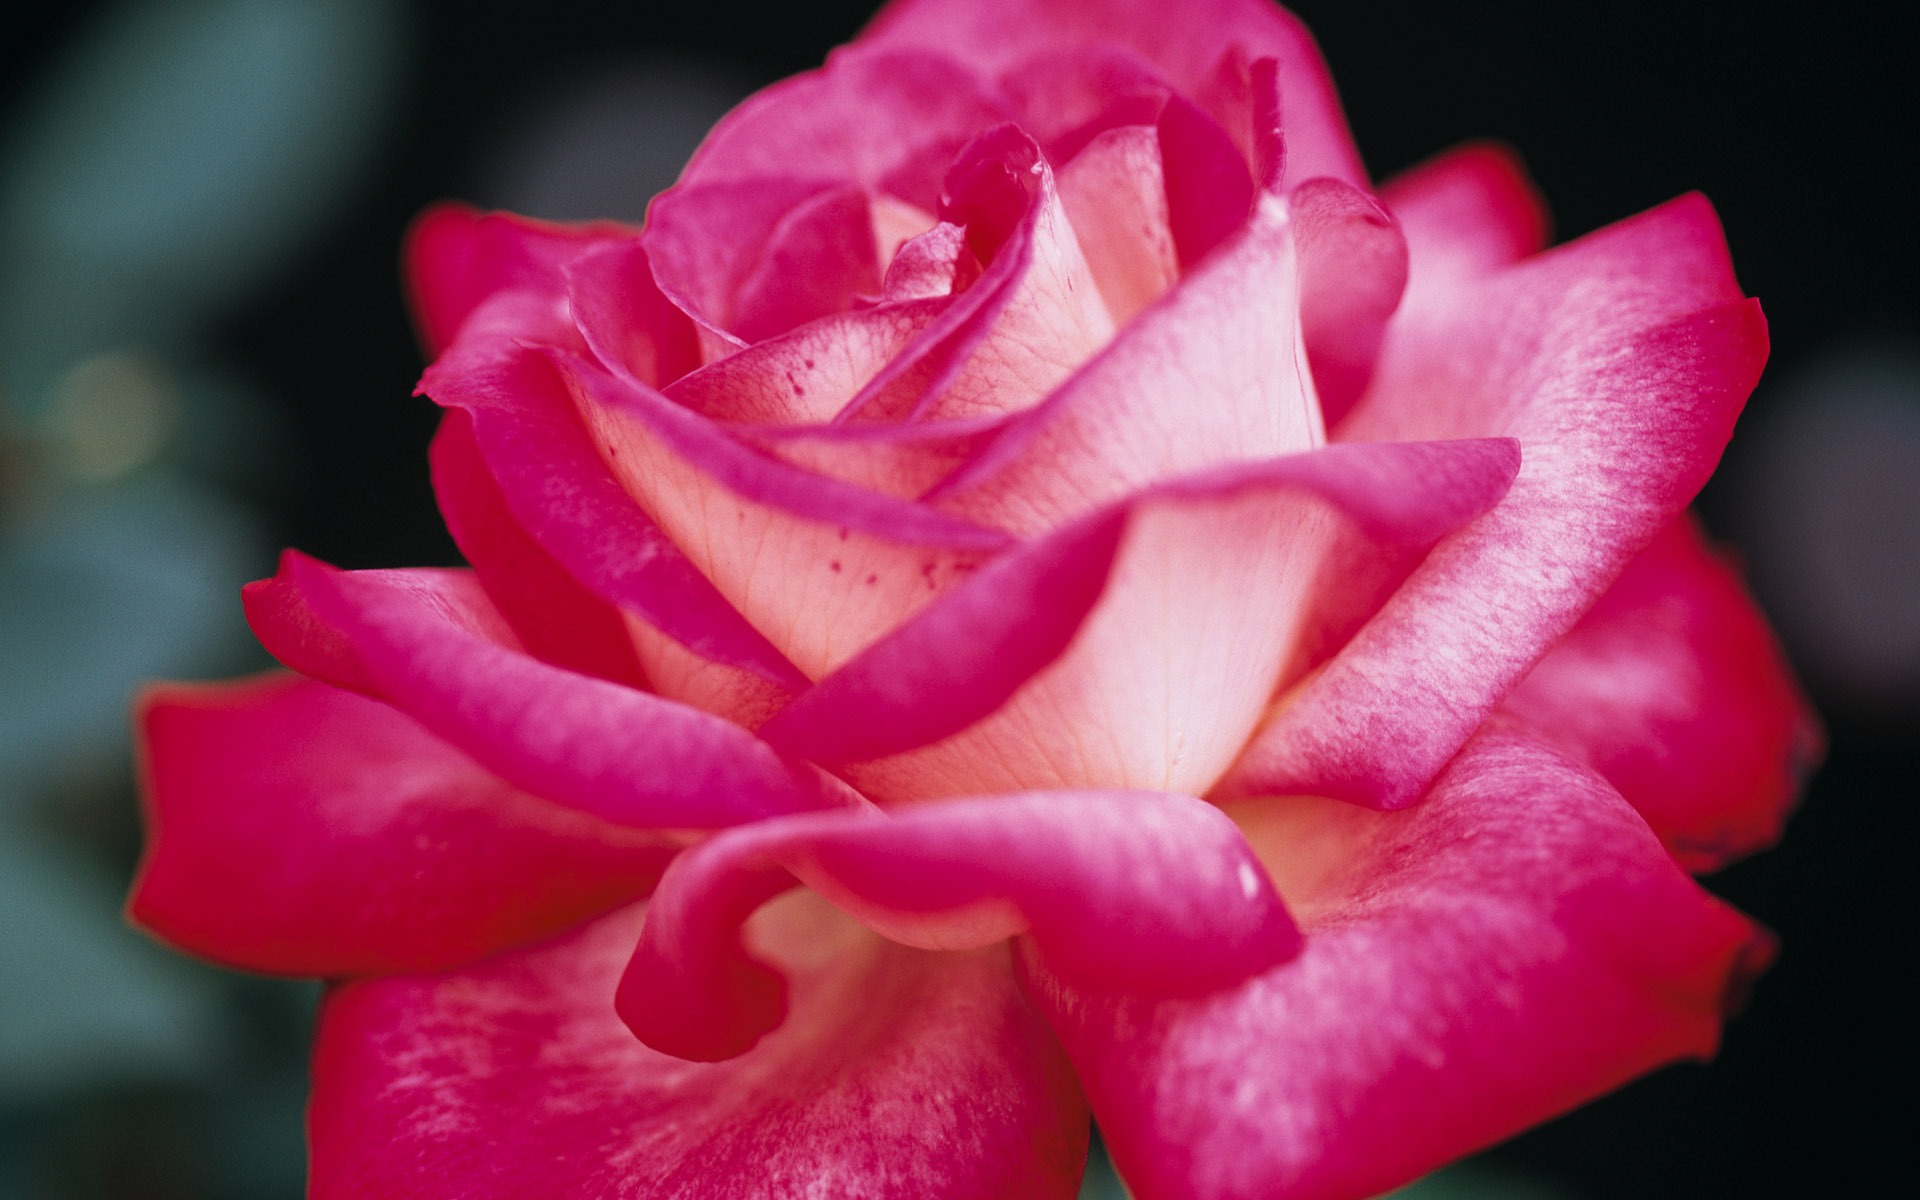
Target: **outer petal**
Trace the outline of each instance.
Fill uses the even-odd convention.
[[[1474,143],[1446,153],[1387,182],[1380,191],[1381,201],[1397,218],[1409,245],[1413,267],[1403,307],[1411,313],[1446,307],[1459,286],[1513,264],[1547,247],[1548,223],[1546,208],[1514,151],[1495,143]]]
[[[1766,357],[1766,332],[1756,302],[1741,300],[1712,211],[1698,197],[1683,199],[1463,288],[1447,308],[1393,324],[1373,384],[1340,433],[1358,440],[1509,434],[1521,440],[1524,467],[1497,509],[1439,548],[1348,647],[1290,701],[1236,767],[1233,791],[1335,795],[1382,807],[1410,803],[1540,656],[1572,626],[1638,550],[1683,509],[1710,473]]]
[[[1036,968],[1031,993],[1061,1033],[1124,1178],[1139,1198],[1368,1197],[1587,1100],[1673,1058],[1711,1055],[1724,1009],[1771,956],[1771,941],[1743,918],[1698,890],[1675,866],[1638,816],[1597,777],[1516,733],[1489,732],[1470,745],[1419,807],[1390,815],[1311,797],[1249,805],[1238,814],[1307,934],[1300,957],[1243,985],[1200,1000],[1162,1001],[1074,990]]]
[[[971,68],[976,59],[938,45],[927,47],[847,47],[833,53],[825,67],[775,84],[744,101],[716,126],[681,173],[682,186],[750,179],[804,179],[857,184],[874,193],[888,193],[930,212],[937,206],[942,178],[957,153],[978,134],[1013,117],[994,87]]]
[[[931,955],[883,943],[834,915],[789,908],[756,921],[756,941],[793,979],[793,1020],[749,1054],[722,1064],[696,1065],[648,1050],[621,1025],[609,998],[639,929],[640,908],[615,914],[557,941],[453,974],[360,982],[333,990],[322,1009],[310,1115],[313,1200],[356,1198],[674,1197],[739,1200],[775,1195],[850,1197],[1065,1198],[1075,1194],[1086,1151],[1085,1105],[1054,1041],[1011,984],[1003,952]]]
[[[581,339],[612,368],[618,368],[655,387],[665,387],[703,364],[703,332],[686,310],[663,293],[649,255],[638,238],[602,243],[566,260],[558,281],[566,294],[568,314]]]
[[[404,269],[417,324],[430,355],[450,344],[467,316],[486,298],[504,290],[543,285],[549,288],[558,280],[560,265],[577,252],[601,242],[627,240],[639,231],[610,221],[583,225],[552,224],[505,214],[483,214],[465,206],[448,204],[434,207],[418,218],[408,233],[404,255]]]
[[[558,931],[649,891],[674,849],[660,840],[576,813],[512,789],[387,705],[291,676],[268,676],[230,684],[161,686],[142,699],[143,769],[150,837],[128,909],[138,923],[191,952],[250,970],[315,977],[442,969]]]
[[[771,895],[798,878],[886,937],[928,949],[973,949],[1025,932],[1055,971],[1078,984],[1164,994],[1195,994],[1230,985],[1288,958],[1299,948],[1291,923],[1233,823],[1204,800],[1160,793],[1025,793],[916,806],[887,817],[871,810],[816,814],[761,823],[712,838],[678,860],[651,905],[643,938],[619,990],[618,1009],[639,1038],[658,1049],[704,1062],[738,1055],[781,1022],[784,990],[779,974],[744,953],[739,927]]]
[[[842,802],[839,792],[806,766],[785,760],[736,725],[669,700],[549,666],[523,654],[472,579],[461,572],[421,570],[344,573],[290,552],[275,579],[248,585],[247,617],[264,645],[286,664],[306,674],[392,703],[512,785],[618,824],[663,829],[709,828]]]
[[[1316,626],[1319,570],[1331,557],[1355,572],[1387,563],[1402,573],[1429,545],[1497,500],[1518,464],[1512,443],[1497,442],[1347,447],[1204,473],[1157,486],[998,559],[790,705],[761,729],[768,741],[814,761],[848,764],[847,776],[874,795],[895,798],[1061,787],[1144,788],[1198,793],[1208,790],[1254,727],[1301,640]]]
[[[1682,518],[1639,555],[1596,606],[1509,696],[1505,706],[1590,762],[1646,818],[1684,867],[1708,870],[1776,841],[1805,776],[1822,751],[1818,721],[1799,693],[1776,640],[1747,595],[1736,569],[1712,552],[1692,518]]]
[[[642,243],[660,291],[710,333],[708,357],[786,330],[809,319],[845,308],[855,295],[877,292],[881,276],[871,212],[866,195],[857,185],[773,177],[682,185],[661,195],[652,205]]]
[[[1269,57],[1277,59],[1282,88],[1290,175],[1299,180],[1325,175],[1363,186],[1366,181],[1324,64],[1309,34],[1295,17],[1265,0],[1199,0],[1175,5],[1155,0],[1062,0],[1041,5],[1018,0],[907,0],[888,6],[862,35],[859,45],[934,49],[990,71],[1004,72],[1043,52],[1107,41],[1123,43],[1160,67],[1182,93],[1202,94],[1228,50],[1237,49],[1247,62]]]
[[[469,415],[456,409],[443,419],[430,450],[434,488],[447,526],[493,601],[521,641],[533,653],[556,665],[635,686],[645,686],[625,621],[616,607],[585,589],[515,519],[499,487],[482,462]]]

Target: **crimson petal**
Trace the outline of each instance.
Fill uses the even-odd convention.
[[[1236,811],[1306,935],[1297,959],[1205,999],[1165,1000],[1077,989],[1033,958],[1029,992],[1054,1024],[1076,1066],[1123,1178],[1140,1200],[1286,1197],[1310,1200],[1369,1197],[1588,1100],[1672,1058],[1711,1056],[1724,1012],[1771,957],[1770,938],[1695,887],[1638,817],[1602,780],[1519,731],[1488,730],[1463,752],[1420,806],[1390,814],[1314,797],[1252,803]]]
[[[1688,870],[1709,870],[1776,841],[1805,776],[1823,750],[1818,721],[1796,687],[1781,650],[1734,568],[1710,549],[1695,521],[1683,516],[1634,560],[1606,595],[1508,698],[1504,705],[1586,759],[1636,807]]]
[[[743,951],[738,930],[749,914],[798,879],[876,931],[909,945],[950,951],[980,948],[1016,934],[1027,934],[1054,971],[1082,986],[1192,995],[1235,983],[1292,956],[1299,947],[1294,927],[1238,831],[1218,809],[1196,798],[1160,793],[1062,792],[967,798],[882,813],[871,810],[811,814],[761,823],[714,836],[677,860],[651,903],[644,935],[619,989],[618,1010],[640,1039],[660,1050],[704,1062],[745,1052],[784,1017],[782,977]]]
[[[289,551],[276,578],[247,586],[247,616],[261,642],[285,664],[315,678],[386,700],[514,786],[617,824],[658,829],[710,828],[844,802],[841,793],[808,767],[784,759],[735,724],[670,700],[551,666],[523,654],[471,575],[441,570],[343,572]]]
[[[128,907],[134,921],[191,952],[251,971],[325,977],[443,969],[556,932],[648,892],[675,848],[659,840],[537,799],[507,785],[387,705],[313,682],[278,674],[226,684],[161,686],[143,696],[139,720],[149,839]]]
[[[452,342],[465,320],[485,300],[496,293],[530,287],[551,289],[563,263],[582,250],[601,243],[626,241],[636,236],[639,230],[610,221],[568,226],[504,214],[482,213],[462,205],[442,204],[421,215],[408,232],[404,253],[406,279],[417,324],[429,354],[436,354]]]
[[[445,416],[430,448],[433,484],[446,525],[490,597],[528,650],[555,665],[638,687],[646,686],[626,625],[618,609],[582,587],[519,522],[481,458],[470,416],[456,409]]]
[[[764,913],[754,932],[792,980],[793,1020],[752,1052],[724,1064],[693,1064],[652,1051],[631,1037],[610,1004],[615,982],[639,932],[643,908],[636,905],[546,944],[449,974],[361,981],[334,988],[321,1009],[309,1116],[312,1200],[382,1197],[391,1200],[516,1200],[531,1196],[694,1196],[724,1200],[808,1194],[869,1200],[903,1197],[1064,1200],[1074,1196],[1086,1158],[1085,1103],[1058,1047],[1012,983],[1003,951],[932,955],[885,943],[834,914],[801,908]]]
[[[464,342],[429,369],[420,387],[442,405],[465,413],[473,460],[464,469],[446,460],[456,448],[442,448],[436,487],[456,535],[481,523],[490,495],[545,555],[594,596],[636,616],[696,654],[788,689],[802,680],[797,670],[720,596],[710,582],[627,494],[589,440],[564,379],[544,356],[512,347],[503,353],[471,349]],[[462,541],[485,580],[497,572],[487,552],[494,547],[476,532]],[[498,302],[505,309],[519,306],[511,295]]]

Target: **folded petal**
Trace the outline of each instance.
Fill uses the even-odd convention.
[[[1419,807],[1385,814],[1317,797],[1262,801],[1234,810],[1300,922],[1306,941],[1297,959],[1205,999],[1168,1000],[1076,989],[1036,964],[1029,992],[1063,1037],[1124,1180],[1139,1198],[1370,1197],[1594,1097],[1672,1058],[1711,1056],[1724,1011],[1771,956],[1770,938],[1687,880],[1638,816],[1599,778],[1515,731],[1487,731],[1458,758]]]
[[[1176,5],[1152,0],[1075,0],[1037,5],[1018,0],[909,0],[889,5],[862,34],[857,46],[910,47],[949,54],[986,72],[1003,73],[1049,51],[1110,42],[1127,46],[1158,67],[1181,93],[1201,94],[1227,51],[1236,50],[1248,61],[1276,58],[1283,98],[1290,177],[1299,180],[1328,175],[1364,187],[1365,177],[1324,64],[1308,32],[1292,14],[1265,0],[1200,0]]]
[[[663,692],[673,682],[637,626],[643,623],[703,659],[781,690],[801,682],[797,670],[717,592],[712,584],[625,491],[588,436],[566,383],[547,359],[508,340],[497,346],[476,342],[455,347],[428,371],[421,386],[438,404],[464,412],[471,450],[465,469],[452,462],[457,446],[440,448],[435,488],[454,532],[486,583],[517,565],[490,561],[500,548],[479,533],[490,494],[512,522],[577,585],[629,617],[647,669]],[[508,619],[522,625],[551,620],[512,603],[511,592],[502,589]]]
[[[725,350],[786,331],[807,320],[846,308],[854,296],[877,292],[881,277],[872,214],[866,192],[857,185],[773,177],[681,185],[659,196],[651,206],[641,244],[661,293],[721,340],[713,347]]]
[[[1695,521],[1683,516],[1642,552],[1574,630],[1543,659],[1508,698],[1504,706],[1591,764],[1645,817],[1683,866],[1695,871],[1711,869],[1776,841],[1805,777],[1822,751],[1818,721],[1797,688],[1781,650],[1733,566],[1708,547]]]
[[[1447,152],[1384,183],[1379,199],[1394,216],[1409,244],[1410,276],[1403,307],[1413,313],[1443,308],[1455,300],[1458,287],[1524,259],[1547,246],[1548,213],[1515,151],[1496,143],[1475,143]]]
[[[1179,262],[1171,228],[1158,132],[1153,125],[1135,124],[1106,129],[1092,139],[1060,169],[1058,177],[1062,203],[1084,251],[1091,274],[1115,323],[1122,326],[1170,287],[1179,275]]]
[[[945,180],[940,219],[964,230],[966,249],[984,267],[978,278],[939,311],[906,349],[866,384],[837,418],[844,421],[959,418],[1016,411],[1035,404],[1112,335],[1113,327],[1056,188],[1052,170],[1038,146],[1024,132],[1009,124],[986,131],[961,153]]]
[[[562,808],[512,788],[384,704],[313,682],[277,675],[215,685],[165,685],[148,691],[141,701],[142,769],[149,839],[128,907],[131,918],[157,935],[194,953],[250,971],[326,977],[444,969],[539,939],[647,893],[676,848],[661,840]]]
[[[881,371],[901,354],[947,306],[935,297],[836,313],[748,347],[690,373],[663,390],[667,396],[693,411],[734,426],[825,426]],[[599,257],[582,263],[582,276],[600,271]]]
[[[580,339],[611,369],[621,370],[654,387],[665,387],[702,365],[707,347],[702,339],[711,332],[700,329],[683,304],[676,303],[663,292],[647,250],[638,238],[604,242],[566,260],[558,281],[566,297],[569,314]]]
[[[1372,374],[1388,321],[1399,306],[1408,276],[1409,248],[1387,211],[1360,190],[1329,178],[1306,181],[1288,194],[1288,208],[1295,221],[1301,275],[1299,304],[1302,333],[1326,425],[1334,425],[1362,394]]]
[[[625,1029],[610,1003],[616,981],[639,932],[642,908],[624,910],[553,942],[451,974],[363,981],[334,988],[322,1007],[309,1118],[313,1200],[359,1197],[504,1199],[531,1196],[694,1196],[733,1200],[780,1194],[820,1194],[868,1200],[905,1196],[992,1200],[1007,1196],[1071,1198],[1084,1166],[1087,1131],[1084,1102],[1057,1046],[1011,983],[1003,951],[933,955],[889,944],[798,897],[760,915],[752,932],[760,952],[779,963],[791,981],[792,1020],[750,1053],[721,1064],[692,1064],[645,1048]]]
[[[1231,241],[1120,332],[1111,344],[1033,411],[1008,426],[991,447],[927,496],[943,510],[1026,535],[1043,532],[1161,479],[1237,460],[1259,460],[1309,450],[1325,439],[1300,337],[1298,261],[1294,222],[1282,203],[1267,199]]]
[[[587,361],[561,357],[603,459],[632,496],[721,594],[801,671],[814,678],[851,656],[1009,542],[1003,533],[874,490],[813,473],[746,445],[710,421],[631,378],[614,375]]]
[[[285,664],[307,675],[387,701],[512,785],[619,825],[661,829],[710,828],[843,802],[840,792],[810,768],[784,759],[735,724],[667,699],[547,665],[523,653],[471,575],[443,570],[343,572],[289,552],[276,578],[249,585],[245,593],[249,621],[265,646]]]
[[[507,214],[483,214],[465,206],[448,204],[431,208],[418,219],[408,233],[404,254],[405,274],[416,322],[428,352],[434,355],[451,343],[466,317],[485,299],[499,292],[532,286],[550,289],[558,282],[561,264],[581,250],[605,242],[620,242],[636,236],[637,229],[611,222],[571,225],[542,222]]]
[[[1170,229],[1181,268],[1189,271],[1246,222],[1254,207],[1256,189],[1248,161],[1231,136],[1212,116],[1181,95],[1170,97],[1156,125],[1164,169]]]
[[[1316,623],[1321,567],[1332,560],[1347,572],[1354,560],[1406,564],[1499,498],[1518,465],[1512,443],[1493,441],[1338,447],[1269,462],[1223,468],[1159,485],[996,559],[794,702],[760,729],[769,742],[814,761],[835,765],[871,795],[891,799],[1049,788],[1137,788],[1202,793],[1216,780],[1258,722],[1302,634]]]
[[[1038,793],[959,799],[895,811],[851,810],[774,820],[716,836],[678,859],[650,906],[645,931],[618,993],[619,1012],[638,1037],[657,1049],[704,1062],[746,1052],[784,1018],[782,976],[742,948],[739,928],[773,894],[799,880],[892,940],[928,949],[969,951],[1025,933],[1054,972],[1082,986],[1159,994],[1198,994],[1238,982],[1289,958],[1299,947],[1293,926],[1233,823],[1215,807],[1193,797],[1154,793]]]
[[[588,591],[520,525],[481,457],[469,414],[455,409],[445,416],[429,450],[434,487],[446,525],[495,605],[528,651],[555,665],[634,686],[646,686],[625,621],[617,607]]]
[[[1346,649],[1286,704],[1237,766],[1229,789],[1238,793],[1325,794],[1386,807],[1412,802],[1491,710],[1610,584],[1629,559],[1686,506],[1715,465],[1766,356],[1766,326],[1755,301],[1741,300],[1712,211],[1698,197],[1681,200],[1463,287],[1444,309],[1410,311],[1392,322],[1373,381],[1340,433],[1354,440],[1510,435],[1522,443],[1522,472],[1500,505],[1433,554]]]
[[[731,181],[795,179],[856,184],[872,194],[887,194],[931,212],[937,205],[943,176],[956,154],[978,134],[1012,117],[993,85],[976,74],[971,57],[950,54],[952,47],[852,47],[837,51],[823,68],[784,80],[758,92],[730,112],[707,137],[681,174],[682,187]]]

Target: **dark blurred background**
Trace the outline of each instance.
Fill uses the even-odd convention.
[[[397,282],[397,242],[414,213],[445,196],[552,217],[639,216],[714,119],[750,88],[813,65],[860,26],[870,4],[471,4],[440,0],[96,1],[0,24],[0,903],[0,1197],[292,1197],[301,1191],[305,1044],[315,989],[221,973],[168,955],[122,927],[118,908],[138,846],[124,710],[140,678],[217,676],[266,665],[239,618],[237,585],[268,573],[282,544],[352,567],[455,562],[432,505],[423,455],[435,410],[409,394],[421,366]],[[1920,326],[1915,303],[1915,18],[1892,7],[1325,3],[1296,6],[1323,43],[1369,167],[1382,178],[1464,138],[1500,136],[1525,153],[1565,239],[1696,188],[1719,206],[1745,287],[1767,306],[1774,359],[1702,507],[1713,530],[1736,546],[1827,721],[1833,748],[1780,848],[1717,874],[1708,885],[1778,931],[1785,949],[1710,1065],[1673,1067],[1426,1184],[1431,1196],[1658,1197],[1875,1193],[1912,1186],[1911,1001],[1892,975],[1913,871],[1906,835],[1920,721]]]

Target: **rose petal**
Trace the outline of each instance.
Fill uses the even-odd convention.
[[[760,428],[735,431],[738,438],[800,468],[903,499],[921,499],[963,465],[976,459],[1006,426],[1007,418],[999,413],[985,416],[881,425],[874,424]]]
[[[128,907],[134,921],[188,951],[245,969],[312,977],[441,970],[549,935],[649,891],[675,847],[516,791],[388,706],[311,681],[277,675],[218,685],[165,685],[144,694],[139,717],[149,839]]]
[[[610,369],[626,372],[652,387],[666,387],[701,366],[704,360],[703,333],[685,310],[662,292],[647,251],[637,239],[600,244],[568,259],[559,274],[570,315],[581,339]]]
[[[694,1195],[722,1200],[817,1191],[837,1197],[1071,1198],[1084,1168],[1087,1130],[1084,1103],[1056,1044],[1010,983],[1003,952],[931,955],[891,945],[798,898],[755,919],[755,939],[792,979],[792,1020],[751,1053],[723,1064],[695,1065],[648,1050],[623,1027],[609,999],[639,930],[640,907],[617,913],[554,942],[448,975],[363,981],[333,989],[322,1008],[309,1113],[313,1200],[368,1196],[484,1200],[533,1196]]]
[[[1044,531],[1159,479],[1228,462],[1272,458],[1312,448],[1325,440],[1300,341],[1294,229],[1289,213],[1278,201],[1263,201],[1252,220],[1228,244],[1124,330],[1097,358],[928,497],[946,510],[1026,535]]]
[[[1122,326],[1174,284],[1180,270],[1171,228],[1158,133],[1151,125],[1128,125],[1105,130],[1090,141],[1057,173],[1061,201],[1081,245],[1091,273],[1115,324]]]
[[[1640,554],[1596,605],[1507,698],[1505,706],[1593,765],[1645,817],[1685,868],[1707,871],[1776,841],[1806,774],[1822,753],[1818,721],[1796,688],[1782,652],[1733,567],[1711,551],[1694,520],[1682,517]]]
[[[1033,57],[1052,51],[1108,42],[1124,44],[1158,67],[1181,94],[1201,95],[1227,49],[1236,45],[1249,61],[1276,58],[1282,88],[1290,175],[1298,180],[1328,175],[1363,187],[1366,180],[1324,64],[1308,32],[1292,14],[1265,0],[1193,0],[1175,5],[1159,0],[1071,0],[1037,6],[1020,0],[909,0],[889,5],[862,34],[858,45],[889,48],[913,47],[952,55],[987,72],[1006,73]]]
[[[1366,194],[1336,180],[1318,179],[1306,182],[1288,193],[1288,207],[1295,220],[1301,274],[1299,307],[1302,332],[1324,421],[1329,428],[1338,422],[1359,398],[1371,376],[1388,321],[1398,307],[1408,278],[1409,248],[1389,215]]]
[[[882,299],[892,301],[944,297],[966,289],[979,275],[979,264],[968,244],[966,228],[948,221],[933,221],[905,238],[888,264],[882,287]]]
[[[1169,226],[1182,269],[1190,270],[1246,223],[1254,205],[1256,191],[1246,159],[1225,130],[1212,117],[1183,96],[1171,96],[1157,123],[1169,213]]]
[[[917,497],[967,458],[982,435],[977,422],[948,428],[921,421],[909,427],[828,425],[860,389],[899,355],[944,307],[944,297],[890,303],[833,314],[741,350],[677,378],[664,394],[684,407],[721,423],[735,436],[798,467],[903,498]],[[569,296],[585,339],[607,370],[647,383],[649,378],[619,348],[622,326],[634,294],[658,296],[641,249],[628,243],[585,255],[568,265]]]
[[[1454,298],[1456,287],[1528,257],[1547,246],[1548,220],[1545,206],[1513,150],[1495,143],[1476,143],[1448,152],[1389,181],[1381,188],[1380,200],[1394,215],[1410,247],[1410,281],[1403,306],[1411,312],[1444,307]]]
[[[710,582],[628,496],[589,441],[565,384],[547,360],[509,342],[501,349],[480,338],[449,351],[427,373],[420,387],[442,405],[465,411],[474,449],[511,519],[580,586],[704,658],[781,690],[801,681],[797,670],[717,593]],[[458,533],[459,513],[478,502],[450,476],[439,497]],[[487,550],[477,542],[462,548],[484,559]],[[514,296],[488,303],[515,306]]]
[[[1154,65],[1133,50],[1111,42],[1091,41],[1064,48],[1041,52],[1006,71],[1000,79],[1001,90],[1016,111],[1018,125],[1041,144],[1052,162],[1074,158],[1102,132],[1125,126],[1152,126],[1175,88]]]
[[[677,381],[665,394],[687,408],[715,420],[741,424],[824,424],[845,408],[849,401],[921,334],[946,306],[938,300],[925,299],[837,313],[720,359]]]
[[[791,704],[760,730],[768,742],[820,763],[849,765],[842,772],[873,796],[900,798],[1045,788],[1138,788],[1199,793],[1209,788],[1255,726],[1294,651],[1295,635],[1312,622],[1316,571],[1333,548],[1358,539],[1373,558],[1407,561],[1498,499],[1517,466],[1511,442],[1349,446],[1167,482],[1000,558]]]
[[[563,361],[579,389],[581,408],[608,464],[635,499],[730,602],[802,671],[815,678],[857,652],[1007,543],[1006,535],[881,493],[808,472],[744,445],[699,416],[629,378],[620,378],[580,360]]]
[[[599,243],[629,240],[639,231],[611,221],[567,226],[505,214],[483,213],[462,205],[442,204],[423,212],[408,232],[404,250],[404,271],[417,326],[430,355],[450,344],[468,315],[483,301],[498,292],[557,281],[560,265],[579,251]]]
[[[1766,355],[1766,327],[1755,302],[1741,300],[1712,211],[1697,196],[1675,202],[1464,287],[1447,308],[1394,320],[1371,388],[1340,431],[1355,440],[1510,434],[1522,442],[1522,472],[1502,504],[1433,554],[1349,646],[1291,700],[1253,744],[1227,784],[1230,793],[1325,794],[1385,807],[1412,802],[1500,699],[1578,619],[1638,550],[1683,509],[1712,470]]]
[[[584,588],[515,519],[505,498],[481,458],[469,414],[456,408],[445,416],[430,448],[434,489],[449,530],[489,596],[528,651],[558,666],[637,687],[646,686],[625,620],[617,608]]]
[[[1020,410],[1037,402],[1112,336],[1113,326],[1058,195],[1053,174],[1038,146],[1017,127],[1003,126],[984,133],[961,154],[947,178],[941,220],[965,227],[968,247],[985,268],[979,278],[939,312],[920,335],[848,403],[840,421],[962,418]]]
[[[707,359],[847,307],[855,296],[876,292],[882,279],[867,193],[859,186],[775,177],[680,185],[654,199],[641,244],[661,293],[694,319],[709,334]]]
[[[463,572],[436,570],[342,572],[289,551],[276,578],[249,585],[245,592],[248,621],[270,652],[301,673],[387,701],[512,785],[619,825],[663,829],[709,828],[844,802],[821,776],[782,758],[736,725],[669,700],[549,666],[522,653],[474,580]]]
[[[823,68],[776,83],[742,102],[708,136],[681,174],[681,186],[745,180],[803,179],[857,184],[872,194],[889,194],[929,212],[937,208],[943,176],[956,154],[982,131],[1005,122],[1011,115],[994,87],[973,71],[971,57],[950,55],[947,48],[870,48],[854,46],[837,50]]]
[[[740,946],[739,926],[774,893],[800,880],[889,939],[928,949],[975,949],[1024,933],[1059,975],[1089,987],[1117,987],[1157,994],[1196,994],[1229,985],[1283,961],[1299,949],[1295,930],[1234,825],[1218,809],[1193,797],[1141,792],[1091,792],[979,797],[881,814],[863,810],[768,821],[710,839],[677,860],[650,906],[645,931],[618,993],[617,1008],[634,1033],[656,1049],[704,1062],[733,1057],[778,1026],[783,1016],[781,977]]]
[[[1236,810],[1306,933],[1297,959],[1210,998],[1170,1001],[1078,990],[1036,964],[1030,993],[1056,1027],[1080,1075],[1120,1172],[1137,1197],[1357,1197],[1374,1195],[1611,1089],[1669,1059],[1712,1055],[1724,1009],[1772,955],[1767,935],[1693,886],[1635,814],[1603,781],[1522,735],[1494,730],[1470,745],[1419,807],[1388,815],[1317,797],[1264,802]]]

